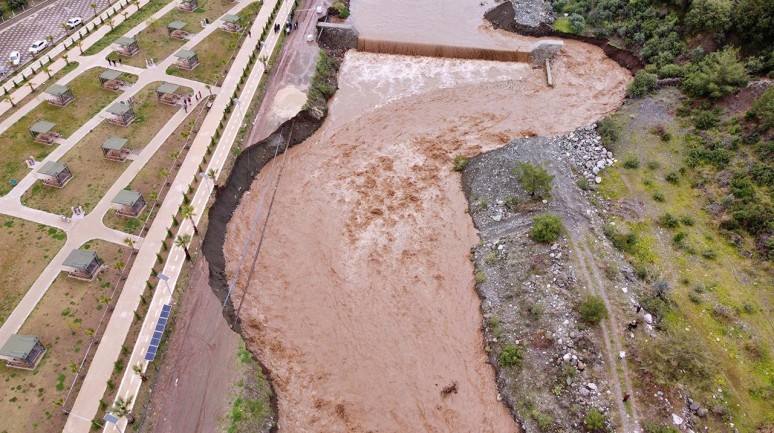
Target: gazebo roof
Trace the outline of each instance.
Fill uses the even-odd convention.
[[[38,171],[38,173],[51,176],[57,176],[61,173],[67,169],[66,165],[55,161],[47,161]]]
[[[122,150],[125,146],[128,141],[127,139],[113,136],[110,136],[101,146],[102,149],[109,150]]]
[[[16,358],[22,359],[26,358],[38,342],[38,337],[14,334],[13,334],[4,345],[0,349],[0,356]]]
[[[42,134],[48,132],[56,126],[54,123],[47,121],[43,120],[39,120],[34,124],[30,127],[30,131],[37,134]]]
[[[227,14],[222,17],[223,21],[230,23],[237,23],[240,19],[240,17],[235,15]]]
[[[129,46],[136,43],[136,39],[133,37],[121,37],[114,42],[120,46]]]
[[[117,70],[107,69],[101,74],[100,74],[99,78],[105,80],[114,80],[121,76],[123,72]]]
[[[112,203],[123,205],[127,205],[131,206],[135,204],[142,196],[141,192],[129,190],[121,190],[115,197],[112,201]]]
[[[192,50],[182,49],[176,53],[175,56],[180,59],[189,60],[195,57],[196,57],[196,53]]]
[[[109,107],[107,111],[111,114],[119,116],[123,115],[127,113],[132,110],[131,105],[127,104],[117,103],[115,103]]]
[[[63,263],[64,267],[65,266],[82,269],[83,268],[87,268],[94,260],[97,256],[96,252],[78,249],[74,249]]]
[[[64,85],[54,84],[48,88],[45,92],[51,95],[56,96],[60,96],[70,91],[69,87],[68,87]]]
[[[186,22],[180,21],[174,21],[172,22],[171,22],[167,25],[168,29],[179,30],[183,29],[187,24]]]
[[[162,85],[157,88],[156,92],[158,93],[167,94],[171,94],[176,92],[179,87],[178,85],[170,83],[163,83]]]

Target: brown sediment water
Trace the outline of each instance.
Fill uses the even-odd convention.
[[[473,268],[468,255],[477,238],[457,174],[451,170],[451,159],[458,154],[475,155],[524,135],[560,134],[590,123],[619,106],[630,75],[596,48],[570,41],[553,67],[557,87],[547,89],[543,71],[521,64],[442,59],[422,59],[349,52],[340,70],[340,86],[323,127],[308,140],[290,149],[252,282],[245,297],[241,325],[247,344],[271,372],[278,399],[280,432],[513,432],[518,430],[506,407],[498,402],[493,370],[486,362],[478,298],[474,292]],[[264,187],[272,183],[279,164],[261,171],[229,223],[224,249],[228,274],[233,276]],[[242,272],[234,296],[237,304],[244,294],[246,271]],[[456,382],[458,393],[442,396],[442,388]]]

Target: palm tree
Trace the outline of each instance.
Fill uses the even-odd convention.
[[[3,96],[3,99],[8,101],[11,105],[13,107],[15,107],[15,103],[11,94],[7,94]]]
[[[63,28],[66,34],[69,34],[70,29],[65,22],[59,25]]]
[[[185,254],[187,260],[191,261],[192,259],[189,251],[187,247],[191,240],[191,234],[181,234],[183,235],[178,235],[175,241],[175,245],[184,249]]]
[[[125,263],[121,260],[118,261],[113,264],[113,268],[119,271],[122,271],[125,266]]]
[[[194,221],[193,218],[196,214],[193,206],[189,205],[183,205],[180,210],[182,218],[188,218],[191,222],[194,229],[194,233],[197,235],[199,234],[198,230]]]
[[[66,63],[66,65],[69,65],[69,54],[65,53],[62,56],[62,57]]]
[[[126,237],[123,241],[125,245],[126,245],[134,250],[135,241],[132,239],[128,237]]]
[[[82,40],[79,40],[77,43],[77,45],[80,51],[80,54],[83,55],[82,42]]]
[[[143,372],[141,364],[137,364],[132,367],[132,369],[140,378],[142,382],[145,382],[148,378],[146,374]]]
[[[207,175],[209,176],[213,183],[214,188],[217,192],[219,186],[217,182],[218,171],[215,169],[212,169],[208,170]]]
[[[117,397],[111,409],[111,412],[118,417],[126,417],[128,423],[134,423],[134,416],[132,412],[130,407],[131,407],[134,396],[131,396],[126,398]]]
[[[51,77],[51,75],[49,67],[45,66],[41,68],[48,76],[49,80]]]
[[[46,35],[46,39],[50,42],[49,43],[53,44],[54,38],[54,36],[52,35],[48,35],[47,37]]]

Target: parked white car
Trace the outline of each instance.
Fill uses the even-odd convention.
[[[70,29],[73,29],[83,24],[82,18],[78,17],[73,17],[75,18],[71,18],[66,22],[66,26]]]
[[[31,46],[28,51],[33,55],[37,55],[38,54],[44,50],[49,46],[49,42],[46,40],[36,40]]]
[[[9,56],[9,61],[12,65],[17,66],[20,64],[21,56],[19,51],[12,51]]]

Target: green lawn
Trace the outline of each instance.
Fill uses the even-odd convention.
[[[141,52],[129,59],[124,59],[125,63],[138,67],[145,67],[145,60],[152,59],[157,63],[172,54],[185,44],[185,40],[172,39],[167,33],[167,25],[174,21],[182,21],[188,24],[183,30],[193,34],[197,33],[202,30],[200,21],[207,17],[211,22],[236,5],[232,2],[220,0],[201,0],[197,9],[192,12],[183,11],[176,8],[152,23],[135,37]]]
[[[0,140],[4,145],[4,151],[0,157],[0,195],[6,194],[11,188],[9,183],[10,179],[20,179],[30,171],[24,163],[24,158],[31,155],[40,160],[50,153],[56,145],[48,146],[34,142],[28,130],[32,124],[41,119],[56,123],[56,130],[65,138],[69,136],[117,97],[118,93],[102,89],[97,77],[106,69],[98,67],[87,70],[68,84],[76,99],[64,107],[55,106],[45,102],[39,105],[15,124],[0,135]],[[130,83],[136,81],[136,77],[126,73],[123,78]]]
[[[93,45],[84,51],[84,55],[94,55],[111,44],[130,30],[148,18],[168,4],[170,0],[150,0],[148,3],[123,22],[116,26],[103,37]]]
[[[161,104],[156,101],[155,90],[161,83],[155,81],[136,94],[134,107],[137,117],[129,126],[123,127],[104,121],[68,152],[60,161],[66,163],[75,177],[63,188],[52,188],[37,183],[22,196],[22,203],[31,207],[58,214],[70,214],[70,207],[80,204],[89,213],[128,165],[130,161],[120,162],[105,160],[99,147],[111,135],[129,138],[128,147],[134,150],[143,149],[166,123],[180,108]],[[180,92],[191,92],[191,89],[183,88]]]

